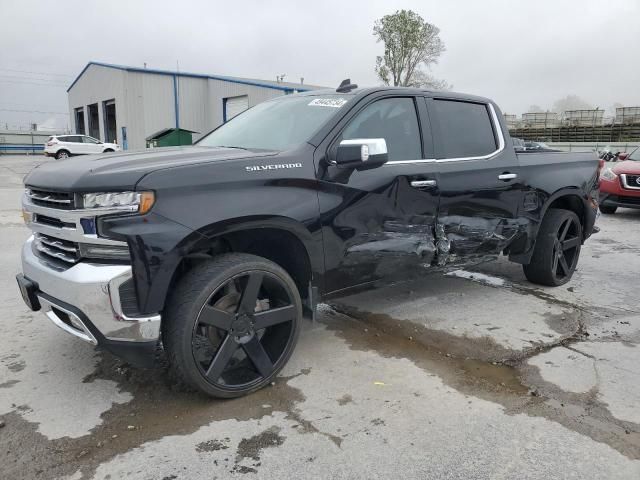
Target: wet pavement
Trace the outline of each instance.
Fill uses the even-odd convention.
[[[242,399],[219,401],[176,389],[163,368],[141,371],[66,334],[23,305],[12,276],[19,270],[19,248],[29,232],[22,226],[19,209],[20,179],[40,158],[0,156],[0,306],[0,447],[0,478],[190,479],[195,478],[519,478],[640,479],[640,306],[637,301],[640,242],[640,211],[622,210],[598,221],[602,231],[586,243],[574,280],[562,288],[543,288],[526,282],[519,266],[503,260],[450,274],[426,276],[424,280],[360,294],[321,307],[318,322],[306,324],[295,354],[274,385]]]

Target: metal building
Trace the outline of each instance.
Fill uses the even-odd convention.
[[[311,85],[233,77],[169,71],[90,62],[67,89],[72,131],[81,134],[85,134],[106,142],[117,141],[125,150],[145,148],[145,139],[155,132],[168,128],[181,128],[195,131],[194,140],[246,109],[261,102],[278,96],[321,88]]]

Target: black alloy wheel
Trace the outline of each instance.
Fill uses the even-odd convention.
[[[577,218],[568,217],[561,225],[557,233],[554,244],[553,261],[552,270],[557,281],[562,281],[573,274],[579,257],[579,252],[581,244],[581,226]]]
[[[572,277],[578,262],[583,238],[581,221],[573,211],[561,209],[550,209],[546,214],[540,226],[533,253],[530,263],[522,267],[528,280],[534,283],[550,286],[559,286],[568,282]]]
[[[288,274],[277,265],[263,258],[245,254],[226,254],[196,268],[184,277],[172,298],[176,298],[178,309],[168,308],[167,329],[162,333],[172,365],[182,380],[210,395],[227,398],[245,395],[271,382],[289,358],[297,341],[302,313],[301,300],[295,284]]]

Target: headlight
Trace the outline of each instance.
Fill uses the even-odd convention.
[[[151,208],[155,201],[155,196],[153,192],[116,192],[114,193],[89,193],[82,196],[84,208],[88,209],[93,208],[114,208],[132,212],[147,213]]]
[[[611,167],[605,166],[602,171],[601,174],[601,178],[606,179],[604,180],[612,181],[616,179],[618,175],[614,173]]]

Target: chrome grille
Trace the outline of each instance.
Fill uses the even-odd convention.
[[[629,187],[636,188],[640,188],[640,175],[635,175],[627,174],[626,177],[626,182]]]
[[[40,214],[34,214],[33,219],[34,222],[37,223],[50,226],[57,228],[63,228],[74,229],[76,228],[76,224],[72,222],[65,222],[60,219]]]
[[[41,256],[45,256],[49,259],[53,259],[61,261],[67,264],[75,264],[80,260],[79,248],[77,243],[52,237],[44,234],[39,233],[35,235],[35,243],[36,249]]]
[[[31,188],[25,192],[33,204],[53,208],[67,210],[75,209],[73,193],[48,191]]]

